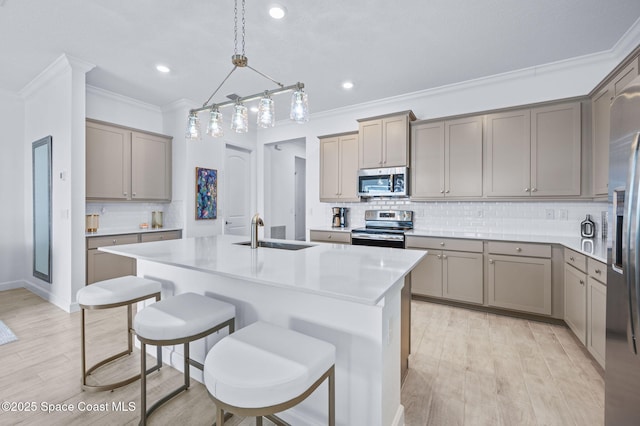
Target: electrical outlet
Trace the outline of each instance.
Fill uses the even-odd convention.
[[[553,220],[554,218],[554,210],[552,209],[546,209],[545,212],[545,218],[548,220]]]
[[[568,210],[564,209],[560,209],[559,212],[559,219],[562,220],[568,220]]]

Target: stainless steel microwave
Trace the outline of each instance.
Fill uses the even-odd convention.
[[[358,175],[358,195],[361,197],[406,197],[408,194],[408,167],[398,167],[396,168],[366,169],[359,170]]]

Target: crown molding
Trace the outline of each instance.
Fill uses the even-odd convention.
[[[91,94],[118,102],[128,104],[137,108],[145,109],[153,112],[158,113],[163,112],[159,106],[148,103],[123,95],[100,88],[95,86],[86,85],[86,91]]]
[[[162,106],[161,109],[162,112],[165,113],[173,112],[177,110],[185,110],[185,115],[191,109],[196,108],[200,105],[190,99],[182,98],[168,104]]]
[[[30,82],[17,93],[23,98],[28,98],[36,91],[40,89],[54,78],[57,77],[67,70],[76,71],[86,74],[89,71],[95,67],[95,65],[83,60],[63,53],[59,57],[40,73]]]

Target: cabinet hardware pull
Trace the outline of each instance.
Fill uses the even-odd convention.
[[[574,257],[572,255],[570,258],[571,261],[575,261]]]
[[[440,191],[440,193],[444,193],[444,189],[441,188]]]
[[[581,285],[584,285],[584,280],[581,280],[579,281]]]
[[[132,196],[136,196],[136,192],[134,192],[133,191]]]
[[[532,192],[537,192],[537,188],[532,188]]]
[[[445,246],[445,242],[440,242],[440,244],[439,242],[440,246]]]
[[[524,192],[529,192],[529,188],[524,188]]]
[[[442,258],[442,255],[437,255],[437,258],[440,259]]]
[[[443,260],[444,259],[447,259],[447,255],[442,255]]]
[[[331,239],[332,237],[332,235],[328,235],[328,239]]]
[[[114,244],[118,243],[117,242],[117,240],[115,239],[111,242]]]
[[[489,259],[489,263],[492,264],[494,263],[494,260],[493,259]]]
[[[126,196],[129,194],[127,192],[123,192],[123,195]]]
[[[445,193],[450,193],[450,190],[446,190]]]
[[[516,251],[519,252],[523,251],[522,250],[520,247],[516,247]]]
[[[595,272],[595,273],[600,274],[601,274],[601,270],[600,269],[596,269]]]

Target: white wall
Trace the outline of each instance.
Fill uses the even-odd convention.
[[[31,161],[31,152],[25,160],[26,151],[23,147],[24,135],[24,102],[18,95],[0,91],[0,126],[2,133],[0,140],[0,169],[4,178],[0,180],[0,191],[3,206],[0,210],[0,290],[9,288],[22,286],[21,281],[25,275],[31,273],[31,264],[27,265],[26,260],[28,248],[25,242],[24,230],[26,223],[24,216],[25,197],[31,197],[31,190],[23,179],[23,165]],[[31,170],[31,164],[27,170]]]
[[[291,122],[278,122],[274,128],[258,131],[259,165],[264,157],[264,145],[278,141],[299,138],[307,138],[307,229],[330,224],[329,204],[319,203],[319,153],[318,136],[358,130],[358,119],[412,109],[418,119],[436,118],[559,99],[586,95],[619,63],[640,43],[640,28],[626,34],[634,40],[623,40],[612,51],[490,77],[376,101],[312,115],[310,121],[302,126]],[[258,209],[264,209],[264,199],[258,196]],[[313,98],[310,96],[310,108],[313,109]],[[455,209],[455,205],[449,205],[449,210]]]
[[[84,227],[85,204],[84,199],[85,175],[85,73],[94,66],[63,54],[20,92],[25,100],[25,121],[22,177],[24,184],[24,215],[25,219],[24,234],[27,248],[26,259],[29,266],[32,262],[32,239],[31,156],[31,143],[48,135],[52,137],[52,283],[47,283],[33,277],[30,270],[24,272],[29,288],[68,312],[74,303],[76,290],[85,285],[85,260]]]

